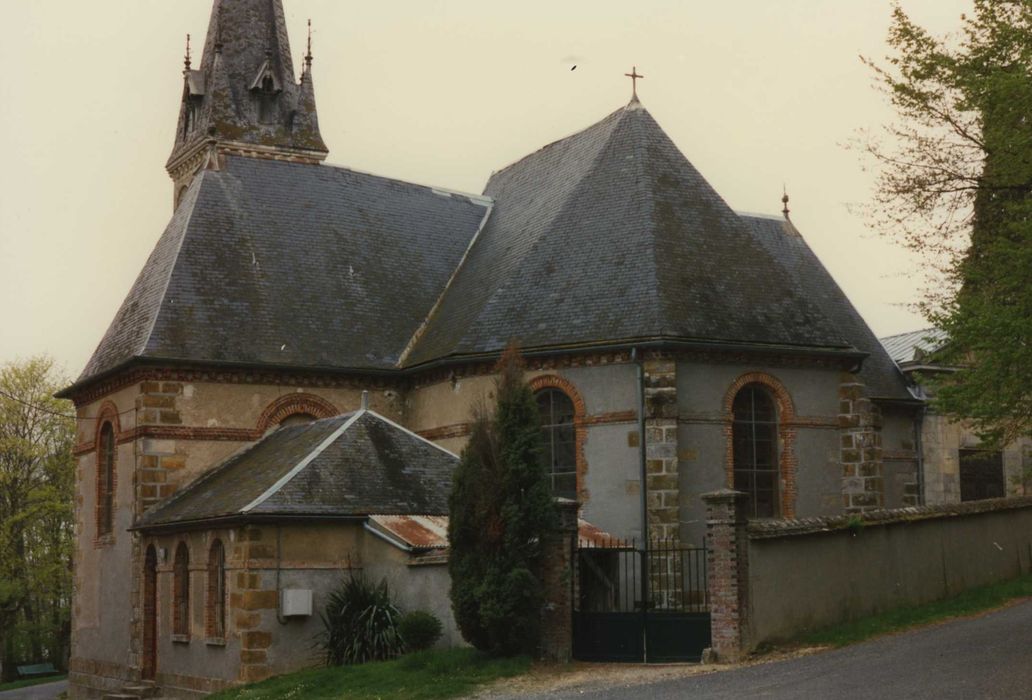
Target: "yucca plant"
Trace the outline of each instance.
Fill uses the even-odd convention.
[[[350,573],[330,595],[321,617],[324,625],[324,630],[320,636],[319,643],[325,653],[327,665],[346,665],[393,658],[401,652],[404,645],[397,626],[401,616],[399,611],[392,601],[386,578],[378,584],[370,583],[363,575]]]

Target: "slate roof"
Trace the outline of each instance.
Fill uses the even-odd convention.
[[[638,339],[672,338],[757,344],[849,349],[849,343],[815,304],[784,278],[769,273],[777,264],[748,228],[681,153],[648,112],[635,100],[588,129],[548,146],[493,175],[484,192],[496,202],[490,218],[405,361],[412,366],[438,358],[496,351],[516,337],[524,349]]]
[[[901,365],[919,361],[927,355],[941,349],[948,338],[944,332],[934,327],[881,338],[880,342],[895,362]]]
[[[204,170],[194,181],[79,380],[83,382],[137,357],[316,368],[391,369],[449,278],[489,209],[486,201],[336,167],[304,165],[228,156],[223,171]]]
[[[227,156],[223,168],[199,173],[79,381],[64,394],[139,357],[156,361],[323,370],[378,371],[417,370],[428,363],[498,352],[515,338],[526,351],[659,341],[682,341],[869,356],[862,375],[877,397],[907,399],[902,378],[862,319],[792,226],[778,220],[736,215],[695,169],[638,101],[633,101],[591,127],[545,147],[491,176],[483,197],[457,194],[339,168]]]
[[[859,379],[864,382],[871,397],[898,400],[913,400],[906,381],[899,369],[854,306],[807,244],[792,222],[782,217],[769,217],[750,215],[741,215],[742,220],[747,223],[755,238],[778,264],[782,275],[792,286],[818,306],[823,316],[835,326],[853,347],[868,354],[859,373]]]
[[[447,515],[452,473],[458,462],[458,457],[371,411],[363,410],[302,425],[282,427],[237,453],[144,515],[135,528],[140,529],[200,522],[232,517],[409,515]]]

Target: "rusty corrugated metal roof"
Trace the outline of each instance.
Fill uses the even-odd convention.
[[[448,545],[447,537],[448,521],[447,516],[414,515],[372,515],[369,519],[373,525],[414,550],[446,549]],[[613,536],[582,519],[578,519],[578,538],[580,542],[586,543],[590,546],[602,546],[618,541]]]
[[[369,520],[380,528],[410,547],[421,550],[430,549],[443,549],[448,547],[447,535],[448,521],[447,516],[419,515],[372,515]]]

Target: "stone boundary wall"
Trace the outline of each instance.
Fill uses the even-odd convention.
[[[787,640],[824,627],[902,607],[917,605],[954,596],[968,589],[1016,578],[1032,572],[1032,497],[1007,498],[965,503],[871,511],[860,514],[799,520],[745,522],[740,509],[731,505],[739,494],[725,491],[706,495],[710,532],[711,557],[721,558],[720,548],[729,549],[733,556],[724,556],[724,566],[710,571],[710,599],[721,600],[721,594],[733,590],[737,600],[728,602],[728,615],[715,607],[712,618],[714,650],[720,658],[731,659],[766,642]]]

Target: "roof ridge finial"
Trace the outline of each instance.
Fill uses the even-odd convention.
[[[313,60],[312,49],[312,21],[309,17],[307,24],[308,24],[307,51],[304,58],[305,72],[309,71]]]
[[[625,76],[632,79],[632,102],[638,102],[638,98],[636,90],[636,83],[638,79],[644,79],[645,76],[638,74],[637,75],[636,66],[632,66],[632,73],[625,74]]]
[[[185,52],[184,63],[185,71],[190,71],[192,67],[191,44],[191,35],[188,33],[186,36],[186,48]]]
[[[790,199],[787,193],[787,189],[783,182],[783,195],[782,199],[783,207],[782,213],[787,221],[790,217],[790,210],[788,206]]]

